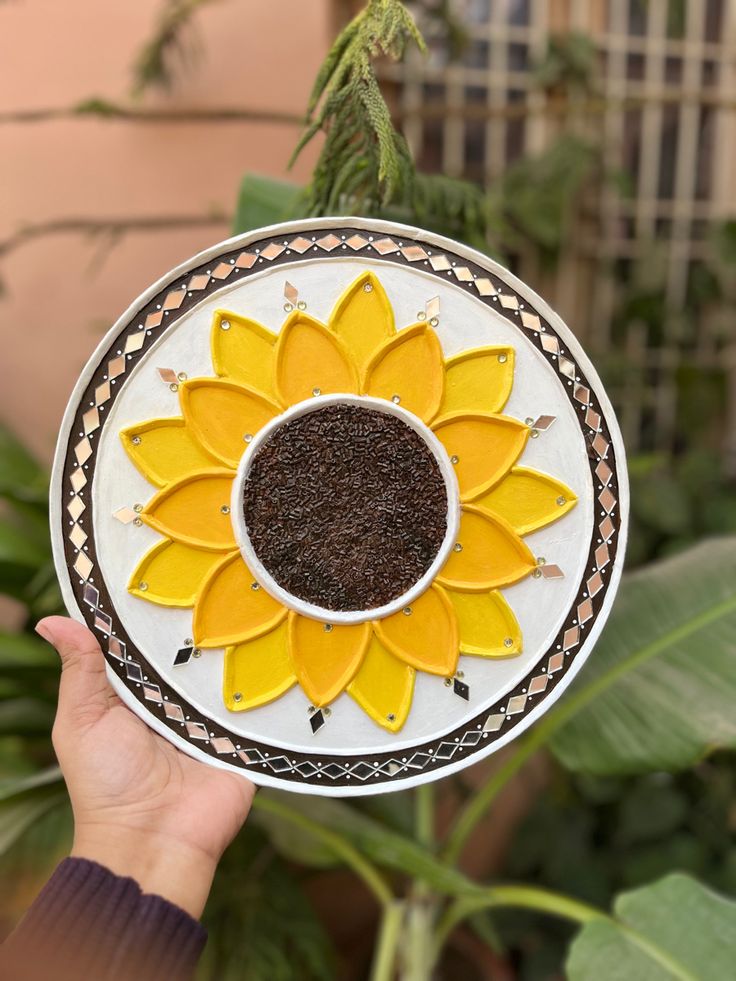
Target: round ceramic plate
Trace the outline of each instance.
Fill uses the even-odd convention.
[[[456,771],[497,750],[533,723],[561,694],[591,652],[611,606],[621,571],[626,532],[627,492],[624,452],[615,418],[597,375],[568,328],[529,288],[482,254],[428,232],[366,219],[333,218],[278,225],[218,244],[163,277],[133,303],[101,343],[75,387],[61,430],[53,476],[52,531],[58,573],[70,613],[86,622],[100,639],[115,690],[148,724],[189,754],[285,790],[342,795],[398,790]]]

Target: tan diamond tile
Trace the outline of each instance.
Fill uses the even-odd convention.
[[[236,268],[245,269],[249,269],[256,263],[258,256],[254,253],[244,252],[236,259],[235,264]]]
[[[235,265],[229,263],[221,262],[215,267],[212,273],[212,277],[218,280],[224,280],[230,275]]]
[[[173,290],[168,293],[164,301],[163,308],[165,311],[178,309],[184,300],[186,295],[186,289],[181,289]]]
[[[393,239],[389,238],[384,238],[373,242],[373,247],[379,254],[384,255],[399,251],[399,247]]]
[[[496,291],[490,279],[486,278],[479,279],[476,279],[474,284],[480,296],[487,296],[494,295]]]
[[[268,260],[272,260],[278,257],[283,252],[285,247],[279,243],[271,242],[261,252],[261,257],[262,257]]]

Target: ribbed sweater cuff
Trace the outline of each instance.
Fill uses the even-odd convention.
[[[43,979],[94,978],[103,981],[147,981],[154,978],[183,979],[190,978],[206,940],[205,929],[186,912],[159,896],[143,894],[134,879],[116,876],[105,867],[84,859],[70,858],[61,862],[15,931],[6,942],[0,963],[12,962],[17,981]]]

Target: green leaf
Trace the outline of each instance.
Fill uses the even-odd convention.
[[[566,976],[572,981],[685,981],[720,981],[733,975],[736,940],[736,903],[711,891],[692,878],[681,874],[672,874],[654,883],[619,896],[614,904],[615,922],[600,919],[585,924],[570,948]]]
[[[0,497],[21,501],[45,501],[47,488],[47,478],[45,472],[34,458],[7,428],[0,426]]]
[[[56,766],[30,776],[5,780],[0,783],[0,856],[4,855],[30,827],[51,809],[66,800],[66,792],[62,782],[60,771]]]
[[[53,724],[54,716],[54,707],[35,698],[18,698],[8,701],[0,702],[0,736],[22,734],[27,736],[38,735],[49,735]]]
[[[561,719],[568,719],[551,739],[552,750],[567,768],[601,774],[621,774],[686,768],[717,748],[736,748],[736,538],[712,539],[668,559],[625,577],[610,621],[569,696],[539,726],[555,730]]]
[[[50,646],[36,637],[26,634],[0,632],[0,672],[7,673],[12,672],[16,669],[56,669],[58,662],[58,657]]]
[[[245,174],[240,187],[236,213],[233,226],[233,234],[239,234],[286,220],[294,215],[297,202],[301,194],[301,190],[297,185],[253,174]]]

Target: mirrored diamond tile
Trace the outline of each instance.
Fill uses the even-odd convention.
[[[599,569],[605,567],[610,561],[610,554],[608,546],[604,541],[595,551],[595,557],[596,563]]]
[[[517,714],[523,711],[525,707],[527,699],[527,695],[523,694],[519,694],[509,699],[507,707],[507,714],[512,715]]]
[[[75,524],[70,533],[69,538],[73,545],[78,549],[82,548],[88,537],[85,531],[77,524]]]
[[[330,234],[318,240],[316,244],[325,251],[331,252],[341,244],[339,238],[333,234]]]
[[[82,420],[85,434],[88,434],[95,431],[99,426],[100,422],[98,408],[92,408],[83,414]]]
[[[334,780],[345,775],[346,769],[345,767],[332,762],[322,768],[322,773],[328,776],[329,778]]]
[[[106,381],[96,387],[94,397],[95,402],[98,406],[103,404],[109,400],[111,396],[111,387],[109,381]]]
[[[562,669],[564,662],[564,655],[558,652],[551,657],[548,663],[548,673],[553,674]]]
[[[258,256],[254,253],[243,252],[236,260],[235,264],[236,268],[247,269],[251,268],[257,260]]]
[[[308,250],[313,243],[308,239],[300,236],[293,240],[289,244],[289,248],[299,254],[302,254]]]
[[[480,278],[475,280],[474,285],[480,296],[487,296],[494,295],[496,291],[490,279],[486,278]]]
[[[453,682],[453,688],[454,694],[467,701],[469,700],[469,685],[454,677]]]
[[[455,743],[442,742],[437,748],[434,754],[435,759],[442,760],[451,760],[459,748],[459,744]]]
[[[586,387],[582,385],[576,385],[574,389],[574,398],[582,404],[587,405],[590,400],[590,390]]]
[[[279,243],[271,242],[261,252],[261,256],[269,260],[272,260],[278,257],[283,252],[285,247]]]
[[[411,263],[420,261],[427,258],[427,254],[423,248],[417,245],[412,245],[400,249],[403,256]]]
[[[235,746],[230,738],[225,736],[226,737],[216,737],[211,739],[211,744],[212,746],[218,754],[231,753],[235,753]]]
[[[114,379],[125,373],[125,357],[121,355],[109,361],[108,368],[108,374],[110,379]]]
[[[166,717],[177,722],[184,722],[185,720],[184,714],[180,706],[176,704],[168,702],[164,702],[164,712]]]
[[[74,497],[67,506],[67,510],[71,518],[76,522],[87,507],[79,497]]]
[[[230,275],[234,267],[231,263],[220,262],[214,269],[212,272],[212,278],[219,280],[224,280]]]
[[[296,306],[298,301],[298,291],[296,287],[288,281],[286,281],[284,287],[283,293],[285,298],[292,306]]]
[[[559,565],[552,563],[546,563],[543,565],[538,567],[541,572],[543,578],[548,580],[564,578],[564,572]]]
[[[472,274],[467,267],[455,267],[453,271],[456,278],[459,282],[472,282],[473,278]]]
[[[616,499],[612,493],[608,488],[605,488],[603,492],[601,492],[598,499],[601,505],[607,513],[610,513],[616,505]]]
[[[580,632],[578,627],[574,626],[566,630],[563,637],[563,649],[568,650],[578,645]]]
[[[78,494],[84,487],[87,484],[88,480],[82,467],[79,467],[73,471],[70,477],[70,483],[73,490]]]
[[[139,516],[131,507],[124,506],[113,512],[113,517],[118,521],[124,524],[128,524],[134,521]]]
[[[560,373],[569,379],[574,381],[576,370],[576,366],[571,360],[561,355],[560,355],[558,363]]]
[[[178,382],[178,373],[171,368],[162,368],[157,368],[157,372],[162,382],[168,385],[177,384]]]
[[[382,255],[388,254],[399,251],[398,245],[390,238],[383,238],[372,243],[375,250]]]
[[[525,328],[538,332],[540,331],[541,323],[539,316],[527,310],[523,310],[520,315],[521,322]]]
[[[360,780],[364,781],[374,775],[376,768],[364,762],[360,762],[351,767],[350,773]]]
[[[209,741],[209,735],[205,726],[200,723],[190,721],[187,722],[185,727],[190,738],[202,741]]]
[[[597,466],[595,471],[596,475],[603,485],[605,486],[609,483],[612,476],[612,471],[609,465],[602,459]]]
[[[528,692],[529,696],[545,691],[548,681],[547,675],[538,675],[532,679],[529,685]]]
[[[273,771],[273,772],[278,773],[292,770],[292,763],[284,756],[280,756],[267,760],[268,764]]]
[[[95,611],[94,627],[101,632],[108,635],[112,632],[112,618],[107,614],[99,610]]]
[[[557,338],[549,334],[546,333],[541,335],[541,344],[543,349],[549,353],[555,354],[559,354],[559,342]]]
[[[365,247],[368,243],[368,240],[361,235],[355,234],[346,240],[346,245],[353,250],[358,250]]]
[[[517,310],[519,307],[519,303],[518,299],[515,295],[507,294],[499,294],[501,305],[505,309]]]
[[[493,714],[487,718],[483,726],[483,732],[494,732],[499,730],[503,724],[505,718],[505,714]]]
[[[310,725],[313,734],[317,733],[324,725],[326,720],[322,710],[316,710],[309,718]]]
[[[427,764],[431,761],[432,757],[428,753],[417,752],[407,762],[406,766],[412,769],[416,769],[420,770],[425,768]]]
[[[144,696],[146,700],[154,702],[158,704],[162,703],[163,700],[160,688],[156,685],[144,683],[143,688]]]
[[[179,308],[183,302],[186,296],[186,288],[179,288],[168,293],[163,304],[163,310],[168,311],[175,310]]]
[[[125,354],[132,354],[141,350],[145,341],[145,331],[137,331],[136,333],[130,334],[126,340],[124,351]]]
[[[188,663],[192,656],[193,646],[185,646],[178,650],[175,656],[173,663],[175,666]]]
[[[610,516],[607,516],[600,525],[599,528],[600,533],[605,542],[609,542],[614,533],[615,529],[614,524]]]
[[[474,730],[464,734],[461,740],[461,745],[468,747],[472,747],[478,744],[482,737],[482,733],[476,730]]]
[[[142,682],[143,680],[142,671],[139,665],[135,662],[131,661],[126,661],[126,675],[129,680],[136,682]]]
[[[599,432],[593,440],[591,445],[597,454],[601,457],[605,457],[609,448],[609,443]]]
[[[308,779],[314,776],[320,769],[308,760],[297,765],[295,768],[302,776]]]
[[[210,276],[206,274],[197,274],[191,278],[187,285],[187,290],[191,292],[200,291],[206,288],[210,280]]]
[[[88,579],[94,567],[92,562],[85,553],[80,553],[77,557],[73,565],[73,567],[81,577],[83,579]]]
[[[88,583],[84,586],[83,593],[83,601],[93,608],[96,608],[99,602],[99,592],[96,587]]]
[[[597,572],[590,578],[589,578],[586,584],[591,597],[596,595],[603,587],[603,580],[599,572]]]
[[[108,639],[108,653],[114,658],[120,661],[125,660],[126,654],[126,643],[111,635]]]
[[[429,262],[434,271],[446,271],[452,269],[450,260],[444,255],[434,255],[429,258]]]
[[[578,619],[580,624],[586,623],[593,615],[593,606],[592,602],[589,598],[586,599],[578,605],[577,610]]]
[[[556,416],[546,415],[541,415],[532,423],[532,428],[542,432],[547,431],[553,425],[556,420]]]
[[[597,431],[601,423],[601,415],[591,408],[586,411],[585,420],[586,424],[592,429]]]
[[[146,316],[145,323],[145,329],[152,329],[158,327],[161,323],[163,319],[163,311],[155,311]]]
[[[74,451],[77,461],[81,466],[89,459],[92,454],[92,448],[89,439],[85,437],[75,446]]]

